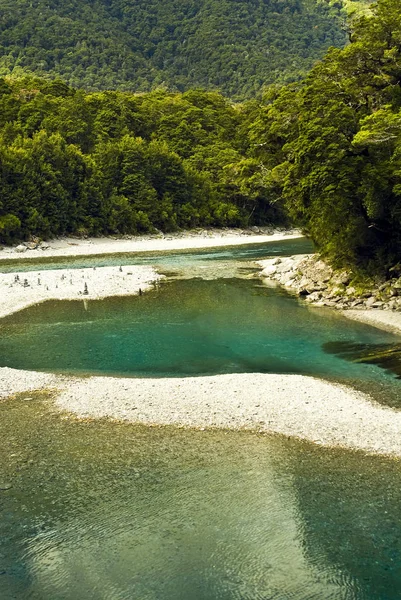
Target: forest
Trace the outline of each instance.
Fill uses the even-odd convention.
[[[185,91],[192,87],[218,91],[238,102],[259,95],[262,89],[272,83],[286,83],[303,77],[330,46],[343,47],[346,41],[344,29],[345,15],[339,0],[147,0],[0,0],[0,76],[33,74],[50,79],[61,78],[73,87],[94,91],[109,89],[124,91],[147,92],[162,87],[170,91]]]
[[[277,196],[284,204],[291,218],[308,232],[320,250],[337,266],[351,266],[373,273],[388,274],[391,268],[400,271],[401,243],[401,7],[398,0],[379,0],[369,14],[353,21],[350,44],[343,50],[331,49],[323,60],[315,66],[303,81],[271,92],[255,113],[255,118],[248,129],[252,157],[261,161],[268,170],[272,188],[276,186]]]
[[[183,94],[158,91],[141,95],[113,91],[89,93],[72,89],[62,82],[30,79],[2,80],[0,88],[0,162],[1,166],[0,193],[0,240],[7,243],[19,238],[34,235],[46,237],[70,233],[96,235],[102,233],[131,233],[201,226],[236,226],[269,221],[286,220],[279,205],[268,201],[265,186],[265,169],[263,163],[246,155],[247,145],[244,116],[240,108],[234,107],[220,94],[198,90],[187,91]]]
[[[5,244],[34,236],[120,234],[203,226],[244,226],[271,223],[297,223],[314,241],[319,249],[335,266],[348,266],[382,276],[401,269],[401,10],[398,0],[381,0],[368,11],[360,11],[353,19],[346,48],[331,48],[303,79],[284,85],[277,84],[267,87],[262,98],[235,104],[218,92],[199,89],[176,92],[159,89],[144,94],[124,91],[86,91],[69,86],[64,81],[33,77],[3,77],[0,82],[0,241]]]

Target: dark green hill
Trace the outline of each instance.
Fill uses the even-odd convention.
[[[329,46],[342,47],[346,37],[340,26],[344,19],[340,8],[342,3],[329,0],[40,0],[0,0],[0,75],[19,74],[29,71],[42,76],[61,77],[74,86],[94,90],[109,89],[145,91],[164,86],[173,91],[183,91],[194,86],[219,90],[236,100],[254,96],[266,85],[273,82],[286,83],[305,75],[314,63],[323,56]]]

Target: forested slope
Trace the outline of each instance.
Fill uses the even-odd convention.
[[[159,91],[142,95],[111,91],[92,93],[74,90],[63,83],[29,79],[0,80],[0,242],[7,243],[34,235],[45,237],[68,233],[87,234],[144,232],[159,228],[165,231],[194,226],[233,226],[270,222],[284,219],[279,202],[270,203],[266,193],[264,164],[246,156],[247,142],[240,124],[246,123],[241,111],[215,92],[189,91],[181,95]]]
[[[177,94],[161,90],[143,94],[113,91],[89,92],[74,89],[62,82],[31,78],[6,78],[0,81],[0,241],[6,243],[32,235],[123,233],[202,226],[246,225],[291,220],[306,230],[323,253],[337,266],[351,266],[372,274],[389,275],[392,268],[401,274],[401,8],[398,0],[381,0],[362,16],[352,21],[351,43],[343,49],[332,48],[304,80],[284,86],[270,86],[262,99],[235,105],[218,93],[195,90]]]
[[[218,90],[235,100],[253,97],[264,87],[273,82],[285,83],[303,76],[330,46],[342,47],[346,40],[341,2],[329,0],[68,0],[0,0],[0,75],[17,74],[28,71],[47,77],[60,77],[71,85],[89,90],[115,89],[120,90],[147,91],[163,86],[172,91],[182,91],[194,87]]]
[[[353,23],[352,43],[342,50],[332,49],[321,63],[315,67],[304,81],[270,93],[262,107],[252,115],[248,131],[251,155],[266,166],[271,191],[276,190],[277,197],[284,201],[291,216],[308,231],[319,247],[337,265],[358,267],[374,273],[385,273],[396,264],[401,274],[401,8],[399,0],[380,0],[371,10],[372,17],[363,17]]]

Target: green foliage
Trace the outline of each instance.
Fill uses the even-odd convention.
[[[23,78],[0,80],[0,114],[3,118],[0,128],[0,241],[4,243],[33,235],[44,237],[75,233],[81,235],[108,233],[124,234],[157,230],[170,231],[183,227],[206,226],[236,226],[284,219],[282,212],[272,205],[262,166],[256,159],[246,159],[238,133],[244,120],[241,108],[235,108],[218,93],[192,90],[182,94],[159,91],[141,95],[119,92],[103,92],[87,93],[76,91],[59,81]]]
[[[291,216],[308,231],[321,251],[341,266],[351,266],[377,273],[384,273],[400,258],[401,247],[401,8],[398,0],[380,0],[377,5],[373,5],[369,16],[363,16],[353,21],[350,45],[343,50],[331,49],[323,61],[317,65],[303,82],[269,94],[255,119],[249,123],[250,154],[260,159],[267,165]]]
[[[326,0],[166,0],[47,0],[0,0],[0,75],[33,73],[50,78],[60,77],[71,85],[91,90],[111,89],[141,91],[145,92],[163,86],[177,92],[196,87],[220,90],[231,98],[238,100],[255,96],[263,87],[273,82],[285,83],[303,76],[331,45],[342,47],[346,41],[342,29],[341,2],[331,3]]]

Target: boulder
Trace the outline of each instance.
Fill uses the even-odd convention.
[[[272,264],[265,267],[262,272],[261,275],[267,277],[271,276],[277,272],[277,270],[276,266]]]
[[[332,281],[334,284],[341,285],[348,285],[350,282],[351,278],[349,273],[345,271],[342,271],[344,272],[337,273],[332,276]]]
[[[15,252],[19,253],[23,253],[27,251],[27,247],[25,245],[21,244],[15,248]]]

